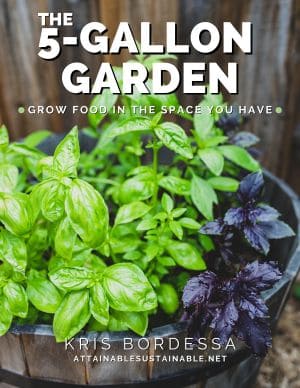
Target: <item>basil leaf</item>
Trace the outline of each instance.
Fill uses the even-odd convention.
[[[103,286],[108,297],[109,303],[112,308],[122,311],[145,311],[153,309],[157,306],[157,298],[148,280],[141,269],[134,264],[120,263],[119,264],[115,264],[105,269],[103,273]]]
[[[208,136],[212,129],[214,125],[214,119],[208,108],[208,106],[209,106],[207,102],[203,101],[203,102],[199,103],[199,105],[201,113],[195,113],[194,116],[194,127],[196,132],[198,136],[201,140],[205,139]]]
[[[186,217],[179,219],[179,223],[185,228],[195,230],[199,230],[201,226],[201,224],[194,220],[194,219]]]
[[[150,120],[146,118],[139,117],[133,119],[131,118],[121,122],[117,126],[112,128],[109,133],[108,138],[111,140],[116,137],[118,136],[127,134],[133,132],[146,132],[151,130],[151,124],[152,124]]]
[[[223,101],[223,97],[221,93],[217,94],[212,94],[209,92],[207,92],[204,97],[204,101],[205,101],[207,105],[212,106],[218,106],[222,105]]]
[[[191,185],[189,181],[184,179],[173,176],[167,176],[161,178],[158,183],[163,188],[174,194],[183,195],[190,195],[190,193]]]
[[[27,146],[32,148],[37,146],[43,141],[52,135],[52,132],[47,130],[37,130],[39,131],[35,131],[28,135],[26,137],[24,140],[24,144]]]
[[[12,281],[9,281],[5,287],[3,288],[3,292],[7,299],[8,305],[10,310],[12,314],[19,317],[24,318],[27,316],[28,310],[28,300],[27,295],[24,288],[19,284]]]
[[[172,211],[172,216],[173,218],[177,218],[183,215],[187,210],[186,208],[177,208]]]
[[[189,143],[189,140],[185,132],[181,127],[174,123],[168,122],[161,124],[155,128],[155,132],[156,136],[160,139],[165,146],[173,151],[178,154],[186,158],[191,159],[193,158],[193,155],[191,147]]]
[[[6,334],[10,327],[12,322],[13,316],[9,309],[7,301],[5,297],[1,296],[0,297],[0,312],[1,310],[0,317],[0,336],[2,336]]]
[[[105,241],[108,228],[108,209],[100,193],[94,189],[91,185],[84,181],[76,178],[72,183],[66,197],[65,208],[67,215],[74,230],[88,246],[94,248],[100,246]]]
[[[18,181],[19,171],[18,173],[18,168],[13,165],[7,164],[2,164],[0,167],[0,192],[9,193],[13,192],[17,185]]]
[[[228,137],[226,136],[212,136],[214,137],[207,138],[207,139],[203,141],[204,146],[207,147],[214,147],[218,145],[223,143],[228,140]]]
[[[162,197],[161,203],[162,205],[163,210],[164,210],[169,214],[173,210],[174,206],[174,202],[173,200],[168,194],[164,193]]]
[[[142,202],[138,201],[135,201],[120,207],[117,213],[115,221],[115,225],[129,223],[137,219],[142,217],[150,211],[151,207]]]
[[[208,182],[197,176],[193,176],[192,180],[191,189],[191,197],[194,204],[202,215],[209,220],[213,219],[213,203],[217,204],[218,200],[215,192]]]
[[[184,268],[192,270],[206,270],[206,265],[199,251],[192,245],[188,243],[171,240],[166,248],[171,257],[175,260],[178,265]]]
[[[101,95],[98,95],[93,98],[90,104],[90,107],[96,107],[98,108],[96,113],[91,113],[89,110],[88,116],[88,120],[90,125],[94,128],[96,128],[111,109],[117,101],[118,97],[117,95],[110,93],[112,92],[108,89],[104,89]],[[103,107],[105,107],[105,113],[101,113],[98,109]]]
[[[157,221],[151,218],[149,219],[145,219],[140,222],[137,226],[136,230],[139,231],[144,231],[152,229],[155,229],[157,226]]]
[[[42,197],[41,206],[41,210],[44,217],[48,220],[52,222],[58,221],[63,217],[65,209],[65,201],[67,188],[61,183],[58,180],[52,179],[42,183],[40,187],[41,199]]]
[[[198,155],[200,158],[208,168],[214,175],[219,175],[222,173],[224,165],[224,158],[222,154],[216,150],[211,148],[206,148],[208,149],[202,149],[198,151]]]
[[[109,321],[109,304],[105,293],[103,288],[101,284],[96,284],[91,288],[90,293],[91,297],[90,298],[90,309],[91,313],[96,320],[104,326],[107,326]]]
[[[260,170],[260,166],[258,161],[257,161],[251,156],[247,150],[238,146],[232,145],[225,145],[219,147],[220,153],[221,151],[224,156],[224,157],[241,167],[247,170],[252,171],[258,171]]]
[[[6,193],[2,193],[0,196],[0,221],[5,225],[6,229],[14,234],[18,235],[22,235],[27,234],[30,230],[32,226],[32,221],[30,211],[30,206],[27,194],[20,193],[10,194]]]
[[[78,130],[75,126],[65,137],[60,143],[57,147],[54,153],[53,160],[53,168],[60,173],[62,173],[64,176],[75,177],[77,176],[77,165],[79,161],[80,155],[80,151],[78,139]]]
[[[93,284],[93,271],[83,267],[75,267],[71,268],[66,266],[65,268],[61,268],[53,271],[49,273],[50,279],[55,286],[61,290],[66,291],[75,291],[80,290],[91,287]]]
[[[55,247],[56,253],[62,257],[67,259],[71,259],[73,252],[74,247],[77,236],[76,233],[72,227],[70,222],[68,218],[64,218],[60,223],[57,230],[55,237]]]
[[[148,314],[144,312],[124,312],[114,310],[113,313],[113,317],[118,320],[122,324],[137,334],[141,336],[144,336],[147,330],[148,326]]]
[[[133,201],[141,201],[145,200],[149,198],[153,195],[154,187],[154,182],[151,175],[150,177],[148,174],[141,174],[127,180],[122,183],[119,189],[119,199],[122,204],[129,203]]]
[[[80,331],[88,322],[91,316],[89,305],[89,290],[83,290],[81,291],[75,291],[68,294],[64,297],[59,307],[54,316],[53,327],[54,334],[57,342],[63,342],[66,340],[70,339]]]
[[[171,284],[167,283],[162,283],[158,289],[157,290],[157,295],[159,304],[161,308],[166,314],[171,315],[175,313],[178,310],[179,306],[179,301],[177,293],[175,289]]]
[[[0,128],[0,151],[2,152],[6,150],[9,144],[9,138],[7,129],[5,125],[2,125]]]
[[[127,325],[124,322],[119,320],[111,314],[110,317],[109,325],[108,326],[108,330],[114,332],[125,331],[129,330],[128,329]]]
[[[0,235],[1,259],[8,263],[16,270],[24,273],[27,263],[27,251],[26,246],[24,240],[18,237],[3,229],[2,228]]]
[[[215,177],[208,179],[209,184],[215,189],[220,191],[231,192],[236,192],[239,186],[239,181],[238,181],[235,179],[227,177]]]
[[[173,221],[169,221],[169,225],[170,229],[179,240],[181,240],[183,236],[183,231],[181,226],[179,222],[177,221],[171,220]]]
[[[36,309],[42,312],[48,313],[52,314],[56,312],[62,300],[62,297],[59,291],[51,282],[36,271],[31,270],[27,283],[27,294],[29,300]]]

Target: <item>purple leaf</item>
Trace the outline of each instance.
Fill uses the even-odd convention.
[[[241,310],[246,311],[249,315],[251,319],[258,318],[264,318],[268,317],[268,309],[264,301],[254,293],[250,293],[245,297],[241,297],[239,307]]]
[[[258,143],[260,139],[255,135],[252,133],[244,131],[240,132],[239,132],[232,137],[230,142],[238,146],[245,148],[252,146]]]
[[[245,222],[246,218],[244,217],[247,215],[244,209],[245,208],[240,207],[238,208],[232,208],[227,211],[224,217],[224,221],[226,225],[233,226],[231,225],[238,226]]]
[[[239,188],[237,192],[238,199],[243,203],[245,203],[252,200],[256,201],[259,197],[261,194],[263,187],[264,183],[263,176],[261,172],[257,172],[249,174],[240,182]]]
[[[208,222],[200,229],[200,233],[210,235],[220,235],[223,233],[225,225],[224,224],[223,220],[221,218],[217,219],[218,220]]]
[[[279,269],[274,262],[265,262],[261,263],[256,260],[253,262],[246,265],[236,276],[237,281],[241,283],[247,284],[246,288],[247,288],[252,292],[260,292],[266,290],[270,288],[280,279],[282,275]]]
[[[263,204],[261,204],[256,207],[256,221],[262,222],[266,221],[270,221],[275,220],[280,216],[280,214],[277,210],[270,206]]]
[[[240,339],[246,342],[246,343],[252,350],[254,354],[261,356],[265,356],[269,347],[271,347],[272,342],[270,328],[267,320],[263,319],[258,319],[252,320],[246,312],[241,312],[239,318],[236,330],[236,336]]]
[[[211,323],[210,326],[213,330],[215,335],[220,338],[220,343],[225,344],[228,340],[233,331],[235,324],[237,321],[239,316],[238,311],[233,300],[232,299],[229,303],[225,304],[225,306],[217,310]]]
[[[264,253],[266,256],[269,251],[270,247],[270,245],[263,230],[261,227],[256,224],[257,225],[249,225],[244,227],[243,230],[245,236],[250,245],[255,249],[260,252]]]
[[[282,238],[294,236],[295,234],[293,231],[287,224],[282,221],[278,220],[273,220],[275,221],[267,222],[262,222],[259,224],[260,228],[264,231],[264,233],[268,239],[280,239]]]
[[[205,271],[199,275],[190,279],[187,283],[183,291],[182,301],[185,308],[189,308],[190,307],[197,304],[201,304],[209,300],[214,289],[216,285],[217,278],[216,274],[210,271]]]

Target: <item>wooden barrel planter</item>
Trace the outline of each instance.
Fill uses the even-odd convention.
[[[245,345],[235,340],[236,350],[184,350],[184,338],[187,337],[186,324],[182,322],[154,328],[142,339],[127,332],[110,333],[106,332],[97,333],[91,332],[78,335],[66,351],[65,344],[56,344],[50,325],[15,326],[4,336],[0,340],[0,388],[17,387],[25,388],[29,387],[48,388],[83,386],[100,387],[160,387],[227,388],[251,387],[254,383],[262,360],[253,356]],[[263,295],[270,309],[271,323],[274,330],[300,266],[300,202],[296,195],[286,184],[269,173],[265,171],[266,185],[266,199],[282,213],[283,219],[297,232],[295,237],[274,242],[270,255],[279,260],[284,273],[283,277],[268,291]],[[51,152],[59,140],[59,137],[52,137],[42,149]],[[82,149],[90,150],[93,146],[93,141],[83,136],[81,140]],[[133,338],[133,350],[124,350],[124,339],[127,337]],[[181,343],[177,350],[169,350],[169,341],[176,345],[176,339]],[[159,345],[155,346],[155,338],[163,339],[164,351]],[[201,362],[201,358],[214,357],[212,362]],[[102,349],[104,342],[110,342],[110,350]],[[121,356],[124,362],[118,362],[114,357]],[[170,357],[174,357],[174,362],[166,362]],[[181,354],[185,356],[184,360],[180,361]],[[190,355],[190,363],[186,358]],[[131,356],[136,361],[130,361]],[[139,357],[142,362],[136,362]]]

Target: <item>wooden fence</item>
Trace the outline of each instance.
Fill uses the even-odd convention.
[[[77,35],[83,25],[91,21],[100,20],[108,27],[111,37],[120,21],[129,21],[138,37],[138,26],[141,21],[150,21],[153,25],[154,40],[160,43],[165,34],[165,21],[177,21],[181,41],[185,42],[187,34],[196,23],[203,21],[210,21],[220,26],[223,21],[230,21],[239,27],[242,20],[253,22],[254,43],[252,56],[237,52],[232,55],[222,55],[222,49],[205,58],[197,53],[180,57],[179,65],[185,61],[215,61],[222,64],[233,60],[239,62],[239,95],[230,97],[228,101],[246,105],[270,105],[283,107],[282,115],[253,115],[247,128],[260,136],[264,153],[264,165],[288,181],[300,192],[300,95],[300,73],[299,69],[300,43],[300,0],[294,0],[105,0],[0,0],[0,120],[8,126],[13,138],[17,138],[37,129],[46,128],[56,132],[68,130],[74,124],[84,125],[86,118],[81,115],[33,115],[17,113],[17,107],[24,105],[73,105],[88,104],[91,96],[79,96],[68,93],[61,84],[60,78],[61,72],[65,65],[75,60],[85,62],[91,69],[91,77],[95,76],[99,64],[104,58],[91,55],[78,48],[65,47],[61,56],[55,61],[43,61],[37,56],[40,27],[37,12],[51,12],[68,11],[74,14],[74,27],[68,27],[68,32]],[[200,96],[180,95],[180,101],[184,104],[196,104]],[[105,57],[116,65],[128,57],[123,52],[119,57]]]

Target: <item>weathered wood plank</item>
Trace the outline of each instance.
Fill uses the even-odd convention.
[[[21,336],[18,334],[8,333],[4,336],[0,336],[0,367],[9,371],[23,375],[28,375],[28,372],[26,362],[23,351],[23,345],[22,347]]]

